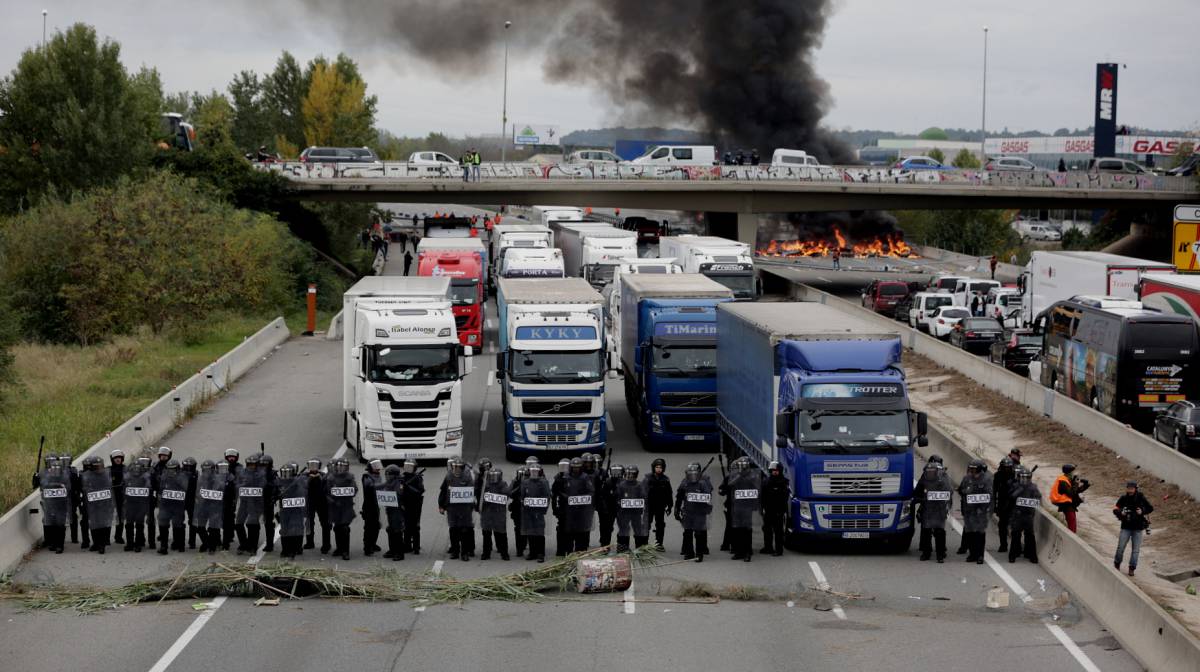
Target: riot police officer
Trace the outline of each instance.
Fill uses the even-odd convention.
[[[260,455],[251,453],[247,459],[244,468],[240,469],[237,475],[237,497],[238,503],[235,521],[235,529],[238,542],[237,553],[254,555],[258,550],[262,520],[265,508],[265,477],[260,468]]]
[[[626,465],[623,480],[617,487],[617,552],[627,552],[631,549],[629,538],[633,537],[635,549],[649,543],[647,505],[647,486],[644,480],[639,481],[639,468],[635,465]]]
[[[218,465],[211,460],[206,460],[202,463],[196,483],[196,495],[193,514],[193,521],[201,540],[200,551],[214,554],[222,546],[222,531],[224,512],[224,499],[226,486],[228,479],[228,464],[222,460]]]
[[[170,549],[182,553],[185,549],[184,530],[185,532],[187,479],[181,472],[179,461],[170,458],[166,464],[163,472],[158,481],[158,489],[159,509],[157,518],[159,547],[158,554],[163,555],[168,554],[168,539],[171,538]]]
[[[967,561],[983,565],[984,559],[986,533],[993,506],[992,483],[985,478],[986,466],[981,460],[973,460],[969,463],[967,474],[959,485],[960,499],[960,507],[963,519],[963,537],[967,552]]]
[[[417,471],[417,465],[414,460],[410,459],[405,461],[401,477],[402,491],[402,503],[404,522],[404,549],[414,555],[419,555],[421,551],[421,516],[425,491],[423,479],[423,474]]]
[[[920,552],[920,560],[927,562],[936,550],[937,563],[943,563],[947,554],[945,527],[952,503],[953,484],[942,464],[931,460],[925,465],[922,475],[914,489],[913,500],[916,507],[916,518],[921,525],[919,546]]]
[[[39,473],[34,474],[34,485],[40,489],[41,497],[43,536],[43,546],[59,555],[63,552],[65,543],[65,533],[69,515],[70,500],[69,491],[70,487],[69,476],[64,473],[57,457],[50,455],[45,458],[45,468]]]
[[[438,499],[439,513],[446,516],[450,540],[450,558],[468,561],[474,552],[474,478],[466,468],[465,462],[460,459],[455,459],[440,490]]]
[[[1011,518],[1011,541],[1008,548],[1008,558],[1010,563],[1014,563],[1020,554],[1033,563],[1037,565],[1038,561],[1036,538],[1034,532],[1034,519],[1041,502],[1041,496],[1037,485],[1031,481],[1031,472],[1023,467],[1018,467],[1016,471],[1016,481],[1012,488],[1013,511]]]
[[[149,458],[139,458],[134,461],[124,479],[124,501],[122,521],[125,529],[125,551],[142,552],[147,542],[147,518],[152,510],[155,493],[151,470],[151,462]]]
[[[197,480],[198,476],[197,469],[197,462],[195,458],[188,456],[181,461],[181,471],[187,482],[187,487],[185,501],[185,511],[187,523],[188,541],[188,549],[195,549],[197,532],[194,522],[194,512]]]
[[[111,477],[99,456],[93,456],[84,459],[84,471],[81,475],[81,482],[83,500],[86,504],[86,519],[91,538],[90,550],[103,554],[109,544],[114,513]]]
[[[125,544],[122,523],[124,519],[124,497],[125,477],[124,452],[119,449],[110,450],[109,459],[110,463],[109,470],[112,480],[112,488],[115,511],[115,521],[114,544]]]
[[[1009,523],[1015,504],[1011,492],[1015,484],[1015,464],[1011,457],[1006,456],[1001,460],[993,477],[993,493],[995,500],[994,508],[997,518],[998,535],[1000,539],[999,552],[1004,552],[1008,550]]]
[[[681,554],[686,561],[695,558],[696,562],[702,562],[705,555],[709,554],[707,534],[712,507],[712,493],[713,487],[710,480],[703,474],[699,463],[693,462],[686,467],[685,477],[680,483],[676,492],[675,517],[683,526],[683,539]]]
[[[405,543],[404,539],[405,521],[403,506],[404,499],[403,494],[405,486],[401,476],[401,468],[396,465],[389,465],[384,471],[384,482],[376,487],[376,499],[386,518],[386,534],[388,542],[388,550],[384,553],[384,557],[397,561],[403,560],[405,553]]]
[[[526,539],[529,554],[526,559],[543,563],[545,559],[545,517],[552,497],[550,485],[544,477],[541,465],[535,462],[527,467],[529,472],[528,478],[522,480],[519,496],[521,500],[521,530]]]
[[[730,524],[733,528],[731,532],[731,545],[733,552],[733,559],[740,559],[750,563],[753,554],[752,541],[753,520],[754,514],[760,507],[761,477],[747,456],[736,460],[735,472],[730,480],[726,495],[732,497]]]
[[[306,520],[306,537],[304,549],[313,549],[315,545],[315,526],[319,520],[322,543],[319,551],[323,554],[329,553],[331,527],[329,522],[328,499],[326,492],[326,475],[321,472],[322,465],[321,460],[316,458],[311,458],[306,463],[305,477],[308,489],[306,496],[307,515]]]
[[[611,545],[614,525],[618,511],[617,488],[623,478],[624,470],[623,465],[615,464],[609,467],[607,474],[598,474],[599,484],[596,497],[596,506],[599,522],[599,545],[604,548]]]
[[[355,516],[354,501],[358,491],[356,480],[349,470],[349,461],[344,458],[337,458],[331,463],[332,471],[326,485],[326,498],[330,523],[333,527],[335,548],[332,554],[346,560],[350,559],[350,544],[351,524]]]
[[[763,521],[764,545],[759,553],[781,556],[783,552],[784,528],[790,496],[790,484],[787,478],[783,475],[781,462],[771,461],[768,466],[768,475],[763,485],[761,496],[761,510]]]
[[[292,560],[303,553],[302,549],[306,527],[306,519],[308,515],[308,504],[307,500],[309,491],[307,474],[299,474],[299,464],[290,463],[280,467],[277,474],[274,487],[280,507],[279,522],[281,552],[280,557]]]
[[[480,501],[478,503],[483,542],[481,561],[490,559],[493,548],[493,543],[502,560],[509,560],[507,526],[507,513],[511,491],[509,485],[503,481],[502,472],[499,468],[492,467],[486,474]]]
[[[361,477],[363,496],[361,514],[363,518],[363,547],[365,556],[370,557],[376,552],[382,550],[377,544],[379,534],[381,529],[379,501],[376,492],[378,487],[383,486],[383,465],[381,460],[375,459],[369,462],[366,470]]]
[[[264,496],[263,500],[264,506],[263,519],[264,553],[274,552],[274,540],[276,531],[275,520],[275,505],[278,499],[276,486],[277,472],[274,466],[272,456],[263,452],[259,457],[259,469],[263,472],[264,486]]]

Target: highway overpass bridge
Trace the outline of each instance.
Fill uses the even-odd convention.
[[[819,167],[723,166],[699,167],[563,164],[544,166],[532,164],[484,164],[479,181],[463,182],[458,167],[413,166],[406,163],[324,164],[282,162],[257,165],[262,169],[275,171],[291,179],[297,197],[310,200],[341,201],[532,205],[565,205],[737,213],[738,239],[750,241],[757,226],[756,213],[889,209],[1084,209],[1169,206],[1200,198],[1195,178],[1076,172],[992,172],[976,170],[910,171],[868,167]]]

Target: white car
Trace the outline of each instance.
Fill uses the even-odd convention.
[[[947,339],[950,333],[961,320],[972,316],[968,309],[955,306],[945,306],[935,310],[928,316],[928,329],[930,334],[940,339]]]
[[[459,162],[443,152],[430,151],[412,152],[408,160],[409,165],[424,166],[438,166],[457,167]]]
[[[622,162],[621,158],[613,152],[602,150],[580,150],[572,153],[567,157],[565,162],[574,164],[585,163],[617,164]]]
[[[940,308],[953,305],[953,297],[950,293],[938,292],[919,292],[913,296],[909,314],[909,326],[920,331],[929,331],[929,320],[933,312]]]
[[[985,298],[984,311],[985,316],[994,318],[1001,322],[1004,327],[1019,327],[1022,296],[1019,289],[1008,287],[998,287],[990,290]]]

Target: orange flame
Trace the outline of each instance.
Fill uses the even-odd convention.
[[[850,244],[837,226],[833,228],[833,238],[815,238],[804,240],[781,241],[773,240],[765,247],[757,250],[758,256],[785,257],[820,257],[831,256],[834,249],[840,249],[842,255],[863,258],[875,257],[910,258],[917,257],[914,250],[903,239],[902,233],[897,232],[878,235],[872,240]]]

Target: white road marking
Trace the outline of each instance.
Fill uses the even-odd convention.
[[[823,277],[818,276],[817,279],[826,283],[828,283],[832,284],[832,281]]]
[[[440,575],[442,571],[444,564],[444,560],[438,560],[434,562],[432,569],[432,573],[435,577]],[[425,605],[414,607],[414,611],[419,612],[423,612],[427,609]]]
[[[830,591],[830,586],[818,563],[814,561],[809,561],[809,565],[814,577],[817,581],[817,587],[822,590],[826,591]],[[841,620],[846,620],[846,615],[842,607],[837,602],[832,602],[832,610],[837,617]]]
[[[606,411],[605,417],[606,427],[607,431],[612,432],[610,431],[615,431],[615,426],[612,420],[611,414]]]
[[[494,384],[495,380],[495,371],[491,369],[488,373],[486,386],[490,387]]]
[[[212,607],[199,614],[196,618],[155,664],[150,668],[150,672],[165,672],[172,663],[226,601],[227,597],[222,596],[214,598],[211,602]]]
[[[991,554],[985,551],[985,562],[1002,580],[1010,589],[1012,592],[1020,598],[1022,602],[1030,602],[1032,598],[1020,585],[995,559]],[[957,534],[961,535],[963,531],[962,525],[956,518],[950,518],[951,525]]]
[[[224,596],[219,596],[210,601],[211,607],[198,615],[194,620],[151,668],[149,672],[164,672],[202,629],[228,599]],[[336,459],[344,455],[347,449],[347,444],[343,441],[331,460]],[[248,562],[256,565],[261,559],[265,551],[265,546]],[[278,541],[280,537],[278,526],[273,541]]]
[[[630,615],[635,614],[636,606],[635,598],[634,583],[631,581],[629,588],[625,591],[623,596],[624,602],[623,607],[624,613]]]
[[[485,431],[487,427],[488,420],[490,412],[488,410],[484,410],[482,414],[480,424],[479,431]]]
[[[1088,672],[1100,672],[1100,668],[1094,664],[1078,646],[1063,630],[1060,626],[1052,623],[1045,623],[1046,626],[1055,637],[1072,655],[1084,670]]]

